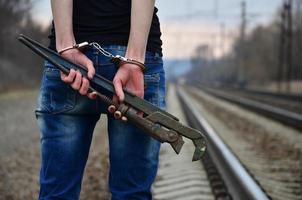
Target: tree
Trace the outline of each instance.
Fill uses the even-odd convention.
[[[33,0],[0,0],[0,43],[2,47],[0,50],[0,72],[1,76],[0,81],[0,91],[9,88],[36,86],[40,80],[42,60],[35,56],[27,49],[17,41],[17,37],[21,32],[32,37],[36,40],[45,43],[47,38],[46,35],[46,30],[42,30],[40,26],[33,21],[30,12],[33,4]]]
[[[205,56],[199,56],[202,49],[202,47],[196,48],[196,54],[193,58],[192,67],[193,71],[187,75],[191,81],[195,80],[191,77],[199,77],[194,79],[209,84],[219,83],[221,85],[239,85],[240,75],[239,71],[244,70],[244,80],[246,84],[253,85],[262,85],[266,83],[274,82],[278,80],[278,69],[280,37],[280,12],[277,12],[274,19],[269,24],[264,26],[262,25],[256,26],[253,30],[246,34],[244,41],[240,37],[235,39],[232,50],[225,56],[213,62],[209,62]],[[296,80],[302,80],[302,58],[301,54],[302,44],[302,1],[295,1],[293,17],[293,43],[292,47],[293,57],[293,71],[292,78]]]

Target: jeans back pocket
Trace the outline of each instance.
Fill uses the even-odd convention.
[[[60,77],[60,71],[57,69],[46,65],[46,67],[44,71],[38,101],[38,106],[37,111],[43,112],[47,112],[53,114],[57,114],[67,112],[73,109],[76,103],[76,91],[72,89],[69,85],[63,82]]]

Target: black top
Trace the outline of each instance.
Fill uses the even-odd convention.
[[[122,45],[127,46],[129,36],[130,28],[131,0],[73,0],[73,28],[76,41],[78,43],[86,41],[91,42],[97,42],[101,45]],[[162,42],[160,38],[161,34],[159,20],[157,16],[157,8],[154,8],[153,18],[148,39],[147,48],[148,51],[155,52],[162,54],[162,47],[161,49]],[[49,37],[50,39],[50,48],[55,50],[55,36],[54,23]]]

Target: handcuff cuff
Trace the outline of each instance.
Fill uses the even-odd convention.
[[[110,61],[120,67],[121,66],[124,64],[133,64],[138,66],[139,68],[140,66],[141,71],[144,73],[146,70],[145,64],[133,59],[127,58],[123,56],[119,55],[114,55],[102,48],[98,43],[94,42],[90,43],[86,42],[81,42],[83,43],[75,44],[73,45],[62,49],[57,52],[61,55],[64,52],[72,49],[76,49],[81,50],[88,46],[91,46],[95,48],[101,53],[105,56],[111,58]]]

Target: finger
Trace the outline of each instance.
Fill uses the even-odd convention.
[[[76,76],[73,83],[71,85],[72,88],[76,90],[79,90],[81,86],[82,80],[82,76],[80,72],[78,70],[76,73]]]
[[[140,112],[137,112],[137,116],[138,114],[140,117],[144,117],[143,116],[144,113],[142,111],[138,111]]]
[[[123,116],[121,118],[122,121],[127,121],[128,120],[127,117]]]
[[[112,100],[117,106],[118,104],[118,98],[115,94],[112,98]]]
[[[114,118],[116,119],[120,119],[122,117],[122,113],[120,111],[116,111],[114,114]]]
[[[113,114],[116,110],[116,107],[113,105],[111,105],[108,107],[108,111]]]
[[[60,75],[62,80],[66,78],[67,76],[64,72],[60,71]]]
[[[88,73],[87,74],[89,79],[92,79],[95,74],[95,69],[93,65],[92,60],[91,62],[88,58],[85,65],[88,71]]]
[[[138,97],[143,98],[144,98],[144,90],[138,90],[136,94]]]
[[[89,89],[89,81],[85,78],[82,79],[82,84],[80,88],[79,93],[82,95],[86,95]]]
[[[95,69],[93,65],[93,62],[87,57],[83,54],[82,53],[82,57],[81,55],[78,61],[78,65],[79,64],[85,67],[86,67],[88,72],[87,75],[89,79],[92,79],[95,73]]]
[[[88,98],[92,99],[96,99],[97,97],[97,93],[95,92],[90,92],[92,93],[87,93]]]
[[[73,69],[71,69],[68,75],[67,75],[62,72],[61,73],[61,77],[62,81],[66,82],[67,83],[72,83],[74,80],[76,76],[76,71]]]
[[[115,91],[119,101],[120,102],[124,101],[124,95],[122,81],[119,79],[114,79],[113,83],[114,85]]]

